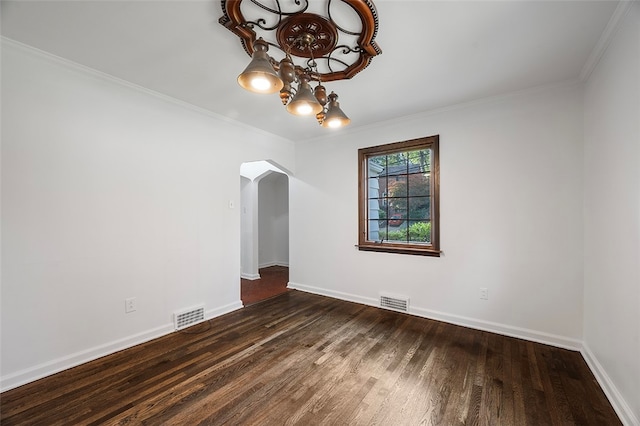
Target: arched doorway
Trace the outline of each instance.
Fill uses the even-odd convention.
[[[255,161],[241,164],[241,299],[245,306],[287,291],[289,258],[289,189],[288,172],[271,161]]]

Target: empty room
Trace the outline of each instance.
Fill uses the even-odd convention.
[[[1,1],[1,170],[0,423],[4,425],[192,424],[265,425],[296,424],[357,425],[640,425],[640,1],[223,0]]]

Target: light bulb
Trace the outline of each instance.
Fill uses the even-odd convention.
[[[251,85],[255,90],[260,91],[265,91],[271,88],[271,83],[268,79],[261,76],[257,76],[251,79]]]
[[[341,120],[337,119],[332,119],[327,122],[327,126],[331,128],[338,128],[342,126],[342,124]]]
[[[312,113],[313,111],[312,107],[309,104],[305,103],[297,106],[296,110],[298,114],[303,115],[308,115]]]

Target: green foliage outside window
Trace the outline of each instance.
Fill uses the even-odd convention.
[[[388,233],[383,230],[379,230],[379,236],[381,240],[394,241],[402,241],[425,242],[431,242],[431,222],[419,222],[409,226],[408,233],[408,241],[407,238],[407,229],[389,231]]]

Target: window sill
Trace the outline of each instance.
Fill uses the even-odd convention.
[[[355,246],[361,251],[368,251],[415,255],[436,257],[440,257],[443,251],[432,248],[428,248],[404,246],[400,246],[381,243],[373,243],[371,244],[360,244]]]

